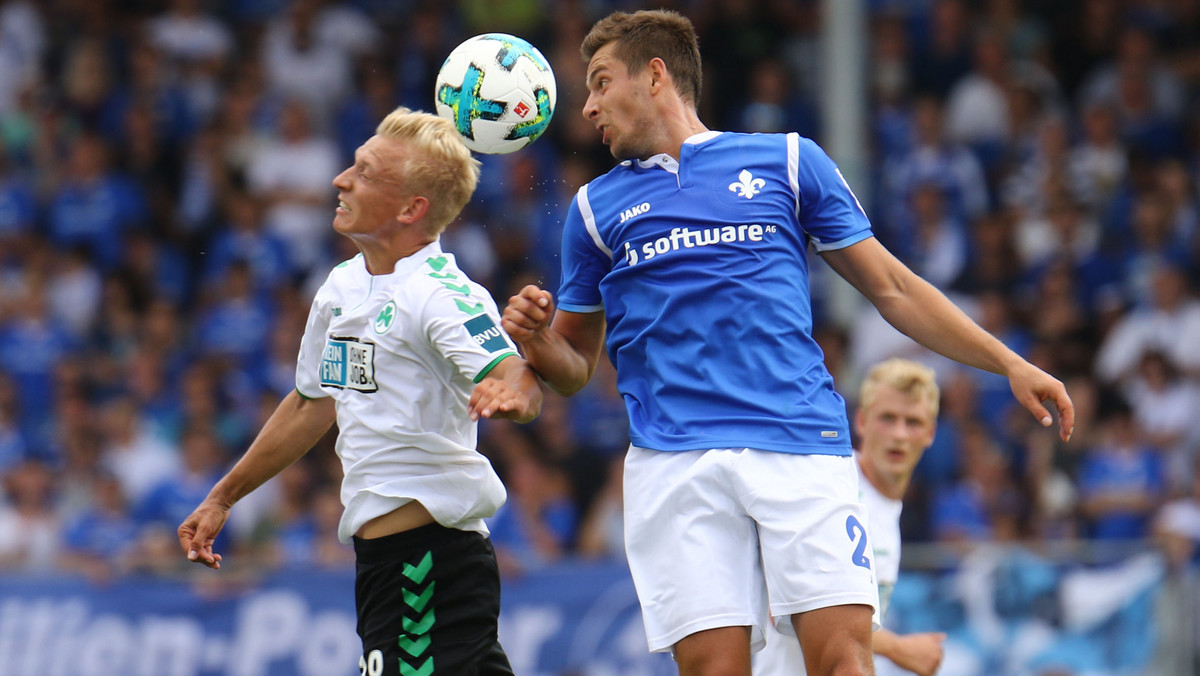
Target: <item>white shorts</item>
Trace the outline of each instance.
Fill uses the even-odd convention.
[[[707,629],[729,626],[751,626],[752,651],[761,649],[768,624],[773,621],[781,632],[792,633],[790,615],[830,606],[860,604],[875,607],[878,622],[878,595],[865,528],[868,515],[858,496],[858,476],[852,456],[802,455],[744,449],[665,452],[629,447],[624,470],[624,507],[626,552],[642,610],[650,651],[665,652],[685,636]]]

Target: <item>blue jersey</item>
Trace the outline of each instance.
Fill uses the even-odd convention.
[[[813,334],[806,251],[810,242],[819,251],[845,247],[871,236],[870,223],[836,166],[814,142],[796,135],[707,132],[687,139],[678,162],[667,155],[624,162],[580,189],[570,207],[563,232],[563,279],[557,307],[570,312],[606,312],[607,346],[629,414],[631,442],[641,447],[667,452],[732,447],[807,454],[850,455],[851,449],[845,403],[835,390]]]

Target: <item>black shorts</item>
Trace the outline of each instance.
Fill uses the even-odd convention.
[[[479,533],[447,528],[437,524],[432,524],[377,539],[353,538],[356,555],[356,600],[359,634],[365,651],[359,666],[364,676],[512,676],[513,672],[496,634],[500,605],[500,581],[492,542]]]

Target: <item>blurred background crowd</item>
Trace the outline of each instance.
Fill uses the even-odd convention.
[[[486,157],[478,194],[442,243],[501,302],[527,282],[557,289],[560,216],[577,187],[613,164],[595,131],[579,114],[585,93],[578,44],[594,20],[612,10],[642,8],[621,0],[0,0],[0,571],[77,571],[99,580],[133,571],[172,574],[186,568],[173,531],[244,448],[294,381],[294,362],[311,298],[331,267],[355,252],[329,229],[336,198],[330,182],[382,117],[398,104],[431,111],[434,75],[451,48],[470,35],[501,30],[539,45],[557,72],[560,107],[545,137],[513,155]],[[831,310],[829,270],[814,262],[815,327],[838,385],[853,411],[857,380],[874,361],[899,354],[935,367],[944,392],[938,435],[910,490],[902,524],[907,543],[1140,541],[1157,536],[1177,563],[1194,558],[1200,529],[1200,298],[1200,0],[870,0],[868,7],[869,164],[856,187],[881,241],[1008,345],[1066,382],[1079,410],[1075,436],[1063,445],[1013,401],[1004,378],[957,367],[916,348],[863,306],[849,320]],[[484,423],[479,442],[507,483],[510,499],[490,525],[505,574],[518,575],[569,557],[621,557],[620,461],[627,442],[625,416],[611,369],[604,360],[590,386],[571,400],[549,395],[542,416],[530,426]],[[712,129],[797,132],[821,141],[820,3],[813,0],[678,0],[653,4],[680,9],[697,24],[706,66],[701,116]],[[353,553],[335,540],[340,470],[329,435],[313,452],[238,506],[216,547],[235,569],[349,567]]]

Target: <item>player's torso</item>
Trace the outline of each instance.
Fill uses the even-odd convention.
[[[725,134],[696,145],[684,144],[678,163],[665,155],[621,166],[588,186],[579,210],[612,254],[612,267],[598,283],[609,327],[609,345],[635,431],[648,431],[640,440],[650,448],[663,448],[677,440],[681,447],[694,446],[711,437],[715,446],[737,439],[763,449],[848,453],[843,403],[834,393],[812,337],[806,250],[808,240],[796,215],[797,196],[788,174],[788,151],[784,136]],[[746,436],[740,432],[767,418],[781,421],[773,429]],[[655,438],[648,430],[656,425],[668,438]],[[679,434],[679,429],[700,429],[698,434]]]
[[[422,305],[428,299],[428,286],[418,275],[346,275],[322,289],[329,319],[319,371],[321,389],[338,401],[339,427],[362,426],[366,432],[399,438],[427,432],[439,432],[463,442],[473,437],[465,425],[457,423],[455,413],[465,408],[473,384],[432,347],[421,319]]]

